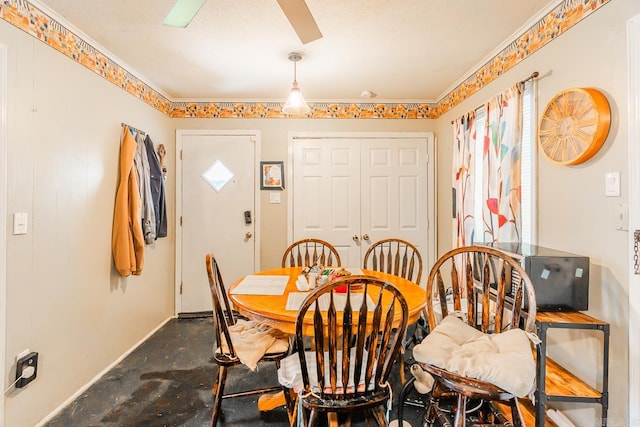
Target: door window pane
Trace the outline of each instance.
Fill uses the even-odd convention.
[[[218,193],[234,176],[232,172],[219,161],[217,159],[202,175],[203,179]]]

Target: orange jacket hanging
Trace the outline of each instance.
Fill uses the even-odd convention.
[[[134,156],[136,148],[136,142],[128,127],[124,125],[120,151],[120,161],[119,178],[115,204],[112,240],[112,248],[115,267],[121,276],[140,275],[143,269],[144,255],[144,237],[142,232],[140,198],[134,165]]]

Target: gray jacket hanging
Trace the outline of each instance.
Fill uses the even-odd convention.
[[[164,183],[161,166],[158,158],[151,138],[147,135],[144,142],[146,149],[148,159],[150,174],[150,180],[151,196],[153,203],[153,207],[155,214],[155,228],[156,230],[155,237],[167,237],[167,231],[166,200]]]
[[[145,138],[143,133],[137,133],[135,138],[137,145],[134,161],[138,178],[141,204],[141,219],[145,242],[147,244],[153,243],[156,238],[156,228],[155,211],[154,211],[150,185],[150,171],[148,157],[145,148]]]

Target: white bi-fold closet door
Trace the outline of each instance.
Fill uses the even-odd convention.
[[[336,247],[340,255],[343,266],[361,267],[365,253],[372,243],[383,238],[396,237],[412,242],[420,249],[426,268],[435,250],[435,232],[429,226],[434,224],[434,198],[433,135],[429,133],[393,134],[386,133],[346,134],[308,134],[292,135],[290,139],[292,158],[292,218],[290,240],[314,237],[326,240]]]

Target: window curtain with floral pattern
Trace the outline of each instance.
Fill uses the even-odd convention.
[[[474,214],[475,198],[474,171],[476,139],[475,118],[475,110],[454,121],[453,177],[453,189],[452,193],[453,205],[455,243],[456,247],[471,245],[474,238]]]
[[[517,84],[491,99],[478,110],[484,110],[485,117],[483,129],[476,129],[476,113],[470,113],[454,122],[453,186],[454,190],[455,240],[457,247],[483,242],[505,242],[521,240],[521,148],[522,122],[522,94],[521,85]],[[481,169],[476,166],[476,152],[478,148],[482,150]],[[480,203],[482,215],[481,221],[477,221],[475,207]],[[481,182],[481,188],[476,188],[476,184]],[[481,174],[481,179],[476,180],[477,174]]]

